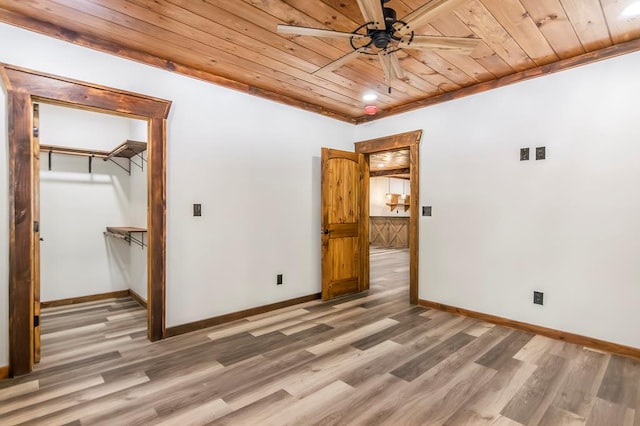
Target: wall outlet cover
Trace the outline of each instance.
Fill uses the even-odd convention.
[[[278,285],[282,285],[283,283],[283,274],[277,274],[277,280],[276,284]]]

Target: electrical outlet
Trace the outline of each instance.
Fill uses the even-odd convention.
[[[534,304],[543,305],[543,292],[534,291],[533,296],[533,302]]]
[[[278,285],[282,285],[283,283],[283,274],[277,274],[277,280],[276,284]]]
[[[536,150],[536,160],[544,160],[546,157],[546,147],[537,147]]]
[[[520,151],[520,161],[525,161],[529,160],[529,148],[521,148]]]
[[[202,216],[201,205],[202,204],[193,204],[193,216]]]

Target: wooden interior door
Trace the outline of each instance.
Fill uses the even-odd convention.
[[[369,200],[368,177],[368,164],[363,154],[326,148],[322,148],[322,175],[321,179],[322,195],[322,300],[329,300],[339,296],[362,291],[369,288],[368,269],[369,252],[368,241],[368,214]]]
[[[41,342],[40,323],[40,243],[41,239],[40,234],[40,162],[39,135],[39,104],[33,103],[33,126],[32,149],[33,155],[32,192],[32,207],[34,224],[33,241],[32,245],[33,249],[32,281],[34,299],[34,322],[33,333],[34,363],[40,362]]]

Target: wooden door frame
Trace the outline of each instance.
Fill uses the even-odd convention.
[[[419,156],[419,146],[422,135],[422,130],[408,132],[369,140],[355,142],[355,152],[367,154],[367,161],[370,154],[379,152],[409,148],[410,154],[410,216],[409,235],[410,267],[410,288],[409,292],[411,304],[418,304],[419,232]],[[366,210],[366,220],[369,221],[369,205],[367,201],[365,208]],[[367,169],[365,177],[366,183],[366,187],[369,187],[369,181],[370,177]],[[369,258],[367,254],[366,266],[369,270]]]
[[[9,357],[9,370],[10,378],[31,372],[33,368],[34,287],[31,279],[33,250],[32,234],[33,226],[32,198],[33,194],[32,162],[33,126],[32,106],[34,102],[41,102],[144,120],[148,121],[148,198],[147,221],[148,235],[147,258],[148,338],[153,341],[161,339],[165,336],[166,216],[166,124],[171,102],[157,98],[74,80],[0,63],[0,74],[7,96],[9,184]]]

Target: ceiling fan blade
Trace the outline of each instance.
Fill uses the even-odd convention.
[[[365,37],[364,35],[337,31],[314,28],[297,26],[283,25],[277,25],[277,33],[311,36],[320,37],[335,37],[352,38],[359,39]]]
[[[380,0],[357,0],[359,7],[364,18],[367,23],[373,23],[367,26],[371,29],[375,29],[382,30],[386,28],[385,19],[382,7],[382,4]]]
[[[461,54],[470,54],[482,40],[480,39],[457,37],[431,36],[413,36],[413,38],[406,36],[399,42],[398,47],[410,49],[428,49],[436,51],[443,51]]]
[[[397,55],[396,52],[392,52],[387,55],[389,57],[392,73],[395,79],[403,79],[405,76],[404,71],[401,66]]]
[[[423,26],[429,22],[449,12],[450,12],[469,0],[433,0],[420,7],[400,20],[396,25],[396,30],[401,34],[405,35]]]
[[[399,62],[397,55],[393,52],[387,53],[389,52],[379,51],[378,54],[380,60],[387,84],[396,79],[404,78],[404,73]]]
[[[320,75],[318,76],[326,75],[331,72],[339,68],[354,59],[366,49],[362,48],[348,53],[313,72],[312,71],[312,75]]]

